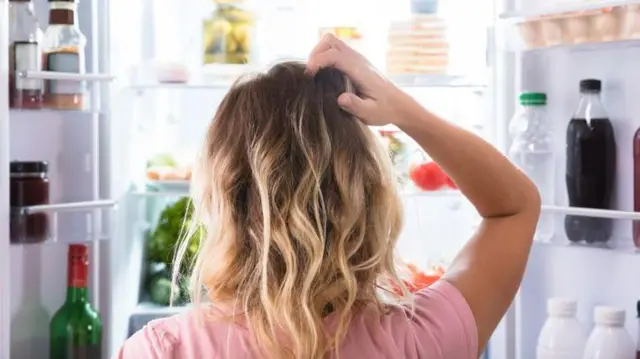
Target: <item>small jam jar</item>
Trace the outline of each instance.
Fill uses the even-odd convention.
[[[12,161],[10,164],[10,200],[11,210],[10,239],[11,243],[37,243],[44,242],[48,236],[48,217],[46,213],[29,213],[24,207],[48,204],[50,192],[48,173],[48,163],[44,161]]]

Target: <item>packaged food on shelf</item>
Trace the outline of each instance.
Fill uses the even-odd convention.
[[[601,81],[594,79],[580,80],[580,99],[578,107],[567,127],[566,160],[566,184],[570,206],[600,209],[610,209],[615,181],[616,165],[616,143],[613,126],[601,102],[600,96],[602,87]],[[612,220],[605,218],[595,218],[567,215],[565,219],[565,232],[570,241],[594,244],[609,242],[612,231]]]
[[[41,43],[43,34],[39,26],[32,1],[28,0],[10,0],[9,5],[9,16],[10,20],[9,29],[9,106],[13,108],[34,109],[42,109],[43,101],[43,81],[38,79],[25,79],[20,74],[27,71],[40,71],[42,67]]]
[[[640,39],[640,4],[631,4],[624,7],[623,10],[621,25],[621,38],[629,40]]]
[[[217,9],[203,22],[203,62],[205,65],[210,64],[244,64],[252,62],[253,51],[253,40],[255,28],[255,15],[249,8],[246,1],[242,0],[214,0]]]
[[[386,58],[387,62],[386,67],[387,73],[392,75],[415,74],[446,74],[449,64],[449,44],[446,36],[447,28],[444,20],[436,15],[411,15],[408,20],[392,22],[389,31],[388,39],[389,43]]]
[[[147,163],[146,176],[147,180],[154,181],[189,181],[191,178],[191,171],[192,173],[191,165],[187,164],[181,164],[171,155],[167,153],[160,153],[151,158]]]
[[[398,130],[380,130],[379,133],[385,144],[393,166],[399,186],[402,187],[407,183],[408,177],[407,170],[409,162],[408,161],[409,148],[408,137]]]
[[[426,288],[433,284],[443,277],[445,273],[444,267],[439,265],[432,265],[427,272],[420,270],[416,265],[409,263],[406,268],[407,270],[407,278],[401,280],[409,292],[413,293]],[[399,286],[393,286],[392,289],[395,295],[402,295],[402,291]]]
[[[46,213],[38,213],[24,214],[21,209],[26,206],[43,205],[49,203],[50,189],[50,185],[48,175],[48,163],[44,161],[14,161],[10,163],[10,203],[12,211],[10,225],[10,241],[13,243],[33,243],[42,242],[47,239],[49,230],[49,221]]]
[[[526,18],[515,23],[518,32],[525,45],[529,49],[588,43],[596,43],[635,39],[640,38],[640,10],[638,4],[613,6],[592,10],[569,12],[537,16]]]
[[[85,73],[85,52],[86,38],[79,29],[77,13],[77,1],[50,1],[49,24],[44,34],[43,49],[43,66],[46,71],[81,74]],[[62,110],[83,110],[85,105],[84,100],[86,94],[86,85],[83,81],[60,80],[46,80],[45,105],[50,108]]]

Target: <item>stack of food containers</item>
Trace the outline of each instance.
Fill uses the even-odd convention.
[[[390,27],[389,34],[389,45],[387,53],[387,73],[392,75],[415,74],[446,74],[449,63],[449,46],[446,36],[447,28],[443,19],[434,14],[414,14],[408,20],[393,22]]]

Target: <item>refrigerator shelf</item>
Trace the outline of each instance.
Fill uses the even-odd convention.
[[[603,218],[623,220],[640,220],[640,212],[613,210],[587,208],[571,207],[547,205],[542,205],[542,212],[577,216],[593,218]]]
[[[582,12],[629,5],[640,4],[640,0],[601,0],[599,1],[579,1],[567,2],[551,6],[535,7],[528,9],[519,11],[507,12],[500,14],[498,18],[505,20],[520,20],[542,16],[550,16],[575,12]]]
[[[389,75],[390,80],[402,88],[455,88],[481,90],[487,88],[487,81],[481,77],[471,77],[440,74],[407,74],[405,75]],[[147,91],[171,90],[180,91],[196,91],[200,90],[215,91],[227,91],[234,82],[221,77],[220,79],[202,80],[195,80],[183,83],[168,83],[154,82],[133,84],[128,87],[129,90],[136,91],[140,95]]]
[[[53,243],[62,242],[66,243],[94,241],[110,238],[110,229],[108,212],[115,210],[117,205],[115,200],[97,200],[96,201],[76,202],[18,207],[11,208],[11,243],[16,244],[43,243]]]
[[[66,73],[62,72],[42,71],[23,71],[18,74],[21,78],[30,79],[55,80],[81,81],[100,82],[109,82],[114,80],[115,76],[110,75],[106,74],[90,74]]]

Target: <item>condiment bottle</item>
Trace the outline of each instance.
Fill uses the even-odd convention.
[[[45,71],[84,74],[85,70],[85,51],[86,39],[78,27],[77,14],[77,3],[73,0],[50,0],[49,27],[45,30],[43,45]],[[49,80],[46,87],[45,100],[45,106],[55,109],[68,110],[80,110],[84,109],[85,84],[81,81],[57,80]]]
[[[14,161],[10,163],[10,203],[12,212],[10,227],[10,241],[13,243],[26,243],[42,242],[47,239],[48,229],[48,216],[44,213],[25,213],[24,208],[30,206],[49,204],[49,193],[48,163],[44,161]]]
[[[595,326],[590,335],[585,348],[584,359],[634,359],[636,352],[635,346],[631,337],[624,327],[626,314],[623,309],[612,307],[600,306],[595,308],[594,312]]]
[[[27,71],[40,71],[42,67],[41,50],[42,32],[39,27],[33,4],[30,0],[11,0],[9,4],[10,21],[9,30],[10,47],[9,52],[9,69],[10,73],[9,80],[9,106],[13,108],[40,109],[43,103],[43,84],[41,79],[27,79],[22,77],[21,73]]]

